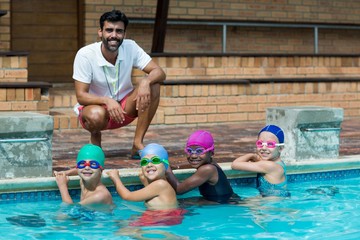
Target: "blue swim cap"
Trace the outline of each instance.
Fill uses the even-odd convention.
[[[150,154],[158,156],[162,161],[164,164],[166,169],[167,169],[169,165],[168,158],[168,154],[165,148],[161,145],[154,143],[149,143],[145,148],[140,151],[140,155],[142,159],[145,156]]]
[[[278,139],[279,143],[284,143],[284,134],[283,130],[279,127],[275,125],[268,125],[266,126],[259,131],[258,136],[263,132],[266,131],[266,132],[270,132],[275,135]]]

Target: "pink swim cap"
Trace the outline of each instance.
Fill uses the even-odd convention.
[[[187,141],[186,147],[193,146],[197,145],[205,148],[206,149],[212,150],[213,153],[214,151],[214,141],[212,136],[210,132],[203,130],[198,130],[196,131],[190,135]]]

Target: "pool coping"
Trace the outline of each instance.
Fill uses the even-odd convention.
[[[360,155],[352,155],[348,156],[343,156],[336,159],[330,159],[310,160],[294,162],[287,162],[287,174],[290,175],[316,173],[360,169]],[[39,177],[35,178],[24,178],[6,179],[0,180],[0,193],[14,193],[21,192],[58,190],[55,178],[53,177]],[[141,185],[138,175],[140,168],[124,168],[119,170],[120,176],[125,186]],[[222,168],[229,179],[254,178],[257,174],[242,171],[232,170],[231,167],[231,162],[219,164]],[[175,174],[180,181],[188,177],[195,172],[195,169],[179,169],[177,170],[173,170]],[[69,185],[68,183],[69,189],[79,189],[79,176],[70,176]],[[114,185],[107,175],[105,170],[102,176],[102,182],[109,187]]]

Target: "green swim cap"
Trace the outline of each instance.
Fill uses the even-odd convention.
[[[94,160],[98,162],[102,167],[104,167],[105,157],[103,150],[100,147],[96,145],[90,144],[85,144],[80,150],[77,156],[77,164],[79,161],[86,160]]]

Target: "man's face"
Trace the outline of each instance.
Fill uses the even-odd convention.
[[[98,31],[98,34],[102,41],[103,45],[105,49],[111,52],[116,52],[121,45],[125,37],[125,30],[124,23],[120,21],[118,22],[110,22],[106,21],[105,20],[103,29]]]

